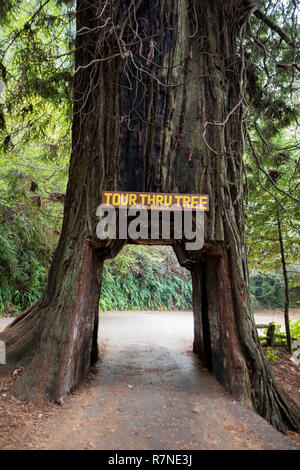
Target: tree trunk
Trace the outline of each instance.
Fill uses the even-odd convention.
[[[284,314],[286,334],[287,344],[287,348],[292,355],[292,342],[290,330],[289,317],[289,286],[288,275],[286,266],[285,253],[283,241],[282,237],[282,233],[279,209],[277,209],[277,217],[278,235],[281,255],[281,259],[283,274],[285,289],[285,305]]]
[[[103,260],[116,254],[126,242],[118,240],[104,246],[96,239],[96,209],[99,204],[102,190],[151,191],[210,194],[210,210],[205,217],[205,245],[201,252],[186,252],[182,241],[172,242],[179,261],[192,271],[195,326],[194,351],[200,355],[222,384],[238,398],[252,404],[258,412],[281,430],[286,426],[299,430],[299,416],[294,406],[289,406],[277,387],[260,345],[250,304],[244,226],[242,167],[243,133],[242,85],[244,78],[244,59],[241,51],[237,51],[238,38],[243,41],[243,25],[248,16],[247,0],[214,1],[164,0],[109,2],[94,0],[77,0],[76,70],[74,84],[73,146],[61,238],[53,260],[45,293],[39,303],[0,336],[7,342],[10,358],[32,360],[16,385],[15,392],[19,397],[27,399],[37,392],[61,403],[68,392],[77,387],[97,354],[97,314]]]

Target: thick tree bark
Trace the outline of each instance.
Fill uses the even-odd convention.
[[[238,37],[242,42],[243,24],[249,2],[242,0],[195,2],[191,0],[140,1],[108,2],[96,0],[77,0],[77,42],[74,102],[73,145],[62,235],[51,266],[47,288],[40,302],[0,336],[8,343],[9,356],[14,360],[26,359],[30,364],[16,385],[15,393],[26,400],[37,392],[61,403],[68,392],[77,387],[97,354],[97,314],[103,259],[116,255],[126,241],[101,244],[96,237],[96,211],[103,189],[139,191],[151,191],[210,194],[210,210],[205,219],[205,244],[202,252],[185,252],[183,242],[171,241],[180,263],[191,270],[193,279],[193,304],[195,320],[194,351],[202,357],[221,383],[238,398],[252,404],[258,412],[281,430],[286,426],[299,430],[299,415],[295,407],[289,406],[277,387],[260,345],[250,304],[244,226],[242,167],[243,143],[242,89],[244,66],[243,53],[237,51]]]

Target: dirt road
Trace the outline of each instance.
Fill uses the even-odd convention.
[[[192,314],[187,312],[164,313],[160,312],[118,312],[101,314],[99,332],[102,346],[101,351],[102,360],[92,381],[69,399],[64,407],[42,422],[37,431],[29,429],[24,437],[31,448],[42,449],[189,449],[296,449],[296,445],[277,431],[253,411],[232,399],[216,381],[210,373],[201,366],[197,358],[191,353],[193,332]]]

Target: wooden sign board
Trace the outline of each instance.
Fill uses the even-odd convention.
[[[173,205],[172,209],[188,209],[205,211],[209,211],[209,196],[200,194],[187,194],[165,193],[133,192],[119,191],[102,191],[102,205],[106,206],[110,205],[116,208],[128,208],[133,206],[151,209],[168,210]]]

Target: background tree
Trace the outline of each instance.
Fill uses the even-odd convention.
[[[298,127],[299,103],[299,64],[295,45],[299,24],[297,20],[297,6],[295,2],[279,5],[278,1],[275,6],[271,3],[267,5],[266,11],[267,17],[258,12],[256,16],[261,20],[251,26],[249,39],[254,41],[256,51],[255,60],[249,58],[247,97],[248,104],[251,109],[251,119],[248,125],[247,137],[248,153],[247,165],[249,198],[247,202],[249,209],[248,234],[250,243],[249,254],[253,261],[257,258],[257,265],[262,268],[267,265],[272,266],[274,270],[280,268],[283,273],[285,289],[285,306],[284,313],[288,347],[291,352],[291,340],[289,328],[289,270],[295,287],[299,284],[299,275],[297,267],[299,260],[299,236],[300,232],[299,219],[299,131]],[[287,15],[291,14],[291,22],[285,22]]]

